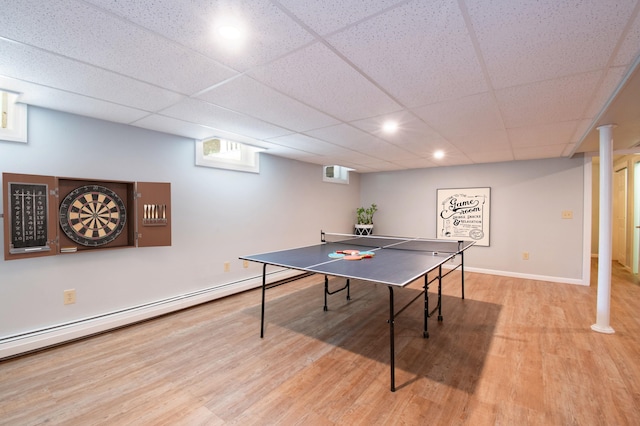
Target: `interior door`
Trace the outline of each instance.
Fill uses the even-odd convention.
[[[627,179],[628,171],[626,167],[615,172],[614,177],[613,188],[614,192],[613,197],[613,236],[612,246],[613,250],[612,257],[624,266],[628,266],[626,255],[626,235],[627,212]]]

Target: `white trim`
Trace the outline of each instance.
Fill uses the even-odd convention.
[[[337,165],[330,165],[328,166],[323,166],[323,180],[324,182],[344,184],[349,184],[349,172],[355,169]]]
[[[70,324],[61,324],[12,336],[0,337],[0,360],[77,339],[103,332],[194,306],[234,294],[260,287],[262,283],[262,275],[239,282],[228,283],[189,294],[181,295],[147,304],[143,306],[133,307],[119,311],[81,320]],[[270,281],[275,280],[285,279],[300,273],[298,270],[283,269],[268,274]]]
[[[213,139],[218,139],[222,141],[227,141],[224,139],[215,137],[195,141],[195,165],[199,166],[238,171],[255,173],[259,173],[259,153],[266,150],[239,142],[231,142],[240,145],[241,154],[241,158],[237,159],[211,156],[204,156],[204,143]]]
[[[194,306],[227,296],[260,287],[262,283],[262,276],[256,276],[244,281],[227,284],[172,298],[151,303],[141,307],[134,307],[121,311],[79,321],[72,324],[63,324],[40,330],[34,330],[28,333],[7,337],[0,339],[0,360],[16,356],[62,343],[86,337],[103,332]],[[465,272],[473,272],[477,273],[567,284],[584,285],[582,280],[529,274],[525,274],[471,267],[465,266]],[[288,269],[283,269],[269,274],[270,280],[286,279],[300,273],[300,271]],[[451,264],[444,264],[443,269],[452,269],[457,265]]]
[[[539,281],[543,281],[562,284],[585,285],[582,279],[548,276],[513,272],[470,267],[465,266],[465,272],[472,272],[484,274],[502,276]],[[444,264],[443,268],[453,268]]]
[[[8,108],[8,128],[0,128],[0,140],[15,142],[27,143],[27,119],[28,113],[26,104],[19,103],[15,102],[16,95],[10,92],[4,91],[0,89],[0,93],[7,93],[11,96],[10,103],[11,103]]]
[[[592,180],[593,172],[593,157],[584,157],[583,178],[583,193],[583,252],[582,285],[589,286],[590,284],[591,266],[591,246],[592,210],[592,202],[593,184]]]

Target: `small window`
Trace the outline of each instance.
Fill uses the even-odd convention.
[[[196,141],[196,165],[201,166],[249,172],[259,173],[259,154],[263,149],[240,143],[219,138],[213,138],[200,141]]]
[[[323,166],[323,181],[326,182],[346,184],[350,183],[349,182],[349,172],[355,170],[353,169],[337,165],[332,165],[330,166]]]
[[[18,94],[0,90],[0,107],[1,111],[0,134],[0,140],[20,142],[27,143],[27,106],[17,102]]]

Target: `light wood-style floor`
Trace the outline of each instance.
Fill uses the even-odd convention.
[[[0,362],[0,425],[64,424],[69,425],[267,425],[398,425],[640,425],[640,287],[629,274],[614,266],[611,324],[617,333],[605,336],[589,329],[595,321],[597,272],[592,270],[593,285],[589,287],[466,273],[466,300],[460,300],[459,272],[452,273],[444,284],[444,322],[430,321],[430,339],[421,338],[421,302],[413,303],[396,321],[396,393],[389,392],[388,341],[388,291],[384,286],[353,282],[350,303],[345,301],[343,292],[330,297],[328,313],[322,310],[322,276],[315,276],[267,291],[266,338],[259,338],[260,290],[247,292],[112,332],[26,356]],[[397,307],[414,297],[416,289],[396,290]]]

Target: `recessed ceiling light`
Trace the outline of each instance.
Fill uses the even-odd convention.
[[[388,121],[384,123],[382,128],[384,132],[389,133],[393,133],[397,131],[398,127],[398,123],[394,121]]]
[[[445,154],[444,151],[440,150],[436,150],[433,155],[435,159],[440,159],[444,158]]]
[[[241,30],[237,27],[230,25],[224,25],[217,28],[218,33],[224,38],[230,40],[237,40],[241,38],[242,34]]]

